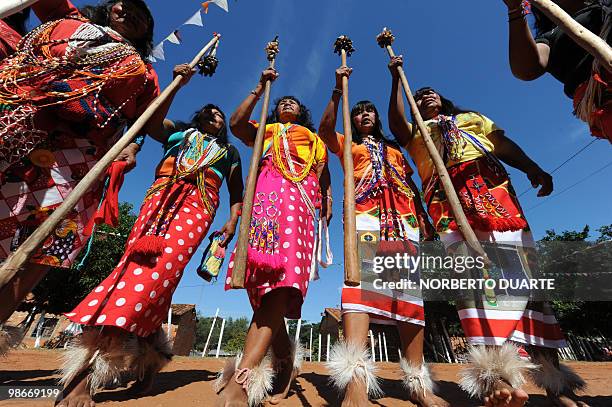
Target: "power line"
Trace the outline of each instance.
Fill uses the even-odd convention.
[[[556,197],[573,188],[583,182],[587,180],[591,177],[602,171],[608,167],[612,166],[612,160],[610,162],[603,166],[571,185],[567,187],[561,191],[555,194],[550,196],[546,199],[526,210],[530,211],[542,205],[547,202],[551,199]]]
[[[585,150],[590,146],[597,141],[602,139],[596,138],[594,138],[594,139],[573,154],[554,169],[550,172],[551,176],[553,174],[578,155]],[[532,190],[532,188],[528,188],[519,195],[518,194],[518,198],[522,197],[524,195],[528,192]]]

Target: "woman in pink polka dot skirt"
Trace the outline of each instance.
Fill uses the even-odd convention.
[[[156,180],[148,191],[133,229],[128,239],[126,251],[114,271],[72,311],[66,315],[71,321],[93,327],[85,331],[80,344],[67,352],[62,381],[68,385],[92,392],[127,368],[135,373],[139,379],[138,390],[146,392],[154,376],[172,357],[161,327],[171,304],[172,296],[182,276],[183,270],[204,238],[215,215],[219,199],[219,190],[224,179],[227,179],[231,210],[230,218],[220,232],[226,234],[222,246],[227,245],[234,235],[241,203],[243,188],[240,159],[236,148],[228,143],[225,116],[216,105],[207,105],[195,114],[191,123],[177,123],[165,122],[165,131],[155,136],[164,144],[164,156],[156,171]]]
[[[276,404],[285,398],[292,380],[297,374],[303,353],[289,340],[283,318],[300,319],[302,304],[311,280],[315,278],[316,256],[315,226],[318,222],[318,210],[321,206],[321,190],[326,197],[330,193],[328,175],[319,181],[326,171],[327,154],[324,144],[314,132],[309,111],[295,97],[285,96],[276,101],[274,109],[267,121],[263,152],[259,168],[251,224],[245,285],[254,313],[245,344],[244,355],[229,361],[216,384],[216,389],[220,394],[218,405],[225,406],[231,403],[256,405],[271,393],[270,403]],[[231,117],[231,131],[247,145],[253,145],[258,125],[248,120],[262,92],[265,81],[276,79],[277,74],[272,68],[263,72],[260,82]],[[231,257],[225,289],[230,289],[233,261]],[[271,348],[272,360],[264,357]],[[329,211],[323,210],[321,216],[325,217]]]

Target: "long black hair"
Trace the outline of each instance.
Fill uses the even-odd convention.
[[[355,144],[362,144],[362,139],[355,125],[354,118],[357,115],[368,110],[372,110],[375,115],[374,134],[371,135],[376,139],[380,140],[398,149],[400,148],[396,141],[390,139],[384,135],[383,127],[379,112],[373,102],[367,100],[363,100],[358,102],[352,107],[350,115],[351,121],[352,139]]]
[[[145,14],[147,21],[147,31],[142,39],[130,39],[131,43],[138,52],[144,61],[151,55],[153,48],[154,19],[150,10],[144,0],[106,0],[98,6],[85,6],[80,9],[81,14],[93,23],[102,26],[110,26],[110,12],[113,6],[118,3],[128,3],[135,6]]]
[[[213,109],[219,111],[224,121],[224,125],[219,131],[216,135],[213,135],[219,143],[224,144],[228,144],[228,133],[226,117],[223,111],[216,105],[210,103],[205,105],[199,110],[194,113],[192,117],[190,122],[176,121],[175,124],[175,131],[184,131],[193,128],[203,131],[200,127],[200,120],[202,116],[206,114],[210,114]]]
[[[267,119],[267,124],[279,123],[280,121],[278,113],[278,108],[281,101],[286,100],[293,100],[299,105],[300,113],[295,122],[300,125],[307,128],[314,133],[315,127],[312,121],[311,111],[304,105],[294,96],[284,96],[279,98],[274,101],[274,106]]]
[[[4,22],[12,28],[23,37],[28,31],[26,25],[27,20],[29,19],[30,13],[30,6],[24,9],[3,19]]]
[[[451,116],[456,115],[461,113],[476,112],[472,110],[467,110],[457,106],[456,104],[449,99],[445,98],[444,96],[434,89],[430,87],[424,87],[417,90],[414,95],[415,100],[419,100],[424,94],[430,91],[434,92],[440,97],[441,103],[441,107],[439,113],[447,116]]]

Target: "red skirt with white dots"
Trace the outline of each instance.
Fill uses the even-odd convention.
[[[154,194],[143,203],[138,218],[128,239],[125,253],[112,273],[103,281],[73,310],[65,315],[73,322],[91,326],[116,326],[143,337],[155,332],[166,318],[173,294],[178,285],[184,269],[206,234],[214,216],[204,208],[201,196],[195,184],[181,180]],[[166,245],[161,255],[149,257],[131,253],[130,247],[138,240],[160,211],[167,211],[175,202],[174,215],[165,226],[164,235]],[[218,200],[217,191],[209,191],[209,195],[216,207]],[[153,187],[164,180],[160,178],[154,183]]]
[[[265,159],[260,166],[252,214],[245,285],[251,305],[255,311],[260,307],[264,296],[275,289],[291,289],[293,294],[287,307],[286,318],[298,320],[301,316],[301,309],[308,287],[315,254],[315,220],[311,209],[320,207],[320,192],[318,179],[312,171],[300,184],[303,195],[297,185],[285,179],[274,166],[271,159]],[[233,268],[233,253],[230,260],[225,288],[229,290]]]

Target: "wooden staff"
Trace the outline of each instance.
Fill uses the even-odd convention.
[[[343,165],[345,174],[344,181],[344,277],[344,283],[349,286],[356,286],[360,284],[361,274],[357,245],[354,171],[352,149],[352,131],[349,100],[348,89],[348,78],[343,75],[342,82],[342,105],[344,134],[343,153]],[[347,66],[347,57],[351,55],[354,50],[351,40],[346,36],[339,36],[334,45],[334,52],[340,54],[343,68]]]
[[[398,70],[401,82],[413,116],[419,130],[423,138],[426,147],[435,167],[448,200],[459,230],[470,247],[479,255],[486,259],[488,259],[483,249],[466,217],[443,160],[438,151],[435,144],[432,139],[415,102],[403,68],[400,66]],[[389,29],[385,28],[382,33],[377,36],[377,41],[380,47],[386,49],[390,57],[396,57],[391,45],[395,38]]]
[[[32,5],[39,0],[2,0],[2,4],[0,4],[0,19],[3,19],[17,13],[26,8]]]
[[[236,253],[234,259],[234,265],[232,273],[231,288],[245,288],[245,274],[247,262],[250,229],[253,205],[257,179],[257,175],[263,150],[263,144],[266,127],[266,122],[270,96],[271,85],[271,81],[267,79],[265,86],[262,110],[254,143],[249,169],[243,202],[242,209],[239,233],[236,245]],[[278,54],[279,48],[278,35],[274,40],[268,43],[265,49],[269,63],[269,68],[274,68],[276,55]]]
[[[599,61],[602,66],[609,72],[612,73],[612,47],[603,39],[580,24],[559,6],[554,2],[550,0],[531,0],[531,3],[535,6],[560,28],[564,32],[569,36],[581,47]]]
[[[183,75],[178,75],[171,83],[148,107],[129,129],[89,171],[59,207],[50,215],[48,219],[39,226],[18,249],[9,256],[0,268],[0,288],[7,284],[10,280],[56,227],[61,220],[76,206],[78,202],[94,183],[98,181],[109,166],[116,158],[133,140],[141,131],[149,120],[162,104],[166,102],[172,92],[179,86]],[[196,56],[189,65],[192,68],[196,67],[209,49],[219,41],[221,34],[214,34],[212,39]]]

